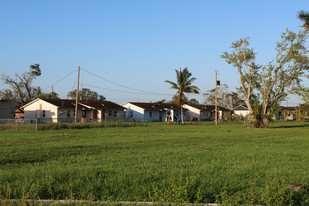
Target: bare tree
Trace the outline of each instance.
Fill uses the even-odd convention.
[[[23,105],[27,103],[33,99],[36,95],[36,93],[33,86],[32,85],[33,80],[37,77],[41,75],[41,71],[40,66],[39,64],[33,64],[35,65],[30,65],[30,71],[24,73],[20,75],[16,73],[14,78],[11,77],[3,73],[1,75],[1,80],[4,84],[9,85],[10,89],[5,90],[1,92],[3,94],[1,95],[6,94],[6,95],[11,94],[13,98],[19,105]]]
[[[226,108],[230,110],[231,110],[237,106],[244,103],[244,102],[242,99],[242,95],[239,91],[238,93],[236,92],[230,91],[228,85],[224,84],[222,84],[217,90],[217,99],[218,105]],[[211,89],[213,90],[209,90],[205,93],[202,95],[205,97],[205,101],[204,104],[208,104],[213,105],[215,104],[215,89]]]

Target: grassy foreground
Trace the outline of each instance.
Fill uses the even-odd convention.
[[[276,201],[295,204],[309,204],[309,192],[302,188],[297,193],[287,187],[288,184],[297,183],[309,186],[309,123],[274,123],[270,129],[260,129],[248,128],[243,125],[223,124],[218,126],[202,123],[183,126],[162,124],[151,124],[147,127],[105,128],[33,131],[0,131],[0,199],[62,199],[126,201],[212,202],[239,204],[238,203],[254,203],[276,205]]]

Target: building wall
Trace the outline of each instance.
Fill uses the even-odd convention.
[[[177,121],[181,119],[181,111],[175,110],[174,111],[174,121]],[[187,121],[187,110],[184,109],[183,112],[183,117],[184,121]]]
[[[205,110],[201,111],[200,120],[203,121],[212,121],[213,120],[213,116],[211,112],[212,111],[208,111]]]
[[[187,115],[188,113],[187,117],[189,121],[194,121],[192,120],[200,121],[201,119],[201,113],[200,109],[198,109],[189,105],[183,105],[183,109],[184,108],[188,110]]]
[[[172,109],[167,109],[166,113],[165,114],[164,121],[168,121],[168,113],[170,116],[170,121],[177,121],[175,120],[174,119],[174,110]]]
[[[0,119],[14,119],[15,117],[15,102],[11,100],[0,100]]]
[[[116,121],[121,120],[125,118],[124,115],[124,110],[114,109],[104,109],[102,110],[98,110],[98,114],[97,119],[98,117],[97,121],[101,122],[102,121]]]
[[[236,116],[241,116],[246,117],[249,113],[249,111],[247,110],[235,110],[234,113]]]
[[[156,121],[167,121],[168,112],[170,112],[171,117],[171,121],[175,121],[178,119],[180,119],[180,111],[176,111],[172,109],[162,110],[163,111],[153,110],[144,110],[144,109],[134,105],[130,103],[126,103],[122,105],[122,106],[126,108],[125,118],[130,118],[138,120],[144,120],[149,122]],[[184,120],[186,120],[186,110],[184,110]],[[151,115],[150,117],[150,113],[151,111]],[[161,115],[161,119],[160,117]]]
[[[58,110],[56,106],[42,100],[39,100],[25,107],[24,108],[24,117],[25,121],[27,118],[28,120],[33,119],[53,119],[53,122],[56,122],[58,117]]]
[[[152,111],[146,110],[144,112],[144,117],[148,122],[159,121],[160,117],[160,113],[159,111],[155,111],[151,110]],[[162,114],[161,117],[162,119]]]
[[[75,120],[75,108],[58,108],[58,113],[57,117],[59,122],[74,122]],[[81,116],[81,111],[78,111],[78,116],[76,117],[80,118]],[[57,120],[53,120],[53,122],[57,122]]]
[[[124,103],[126,104],[121,105],[126,108],[126,112],[125,116],[126,118],[139,119],[145,119],[144,113],[144,109],[141,108],[129,103]]]

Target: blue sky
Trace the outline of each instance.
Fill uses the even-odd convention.
[[[197,78],[194,84],[201,89],[202,93],[214,87],[214,71],[218,69],[218,78],[232,90],[239,85],[239,77],[235,69],[220,58],[223,51],[229,51],[232,42],[244,37],[249,37],[251,45],[257,53],[257,62],[263,64],[273,59],[276,41],[280,40],[281,33],[287,28],[296,31],[300,30],[301,21],[297,19],[297,13],[301,10],[309,10],[308,0],[229,1],[175,0],[95,0],[88,1],[70,0],[49,0],[6,1],[2,0],[0,4],[0,24],[1,28],[0,37],[0,72],[12,75],[28,71],[29,65],[37,63],[41,65],[42,74],[33,84],[39,86],[46,92],[51,92],[51,85],[61,98],[65,98],[68,91],[76,88],[77,67],[82,67],[80,82],[82,87],[91,89],[120,104],[129,101],[155,101],[165,99],[170,100],[174,92],[164,80],[175,81],[175,69],[188,67],[193,76]],[[119,86],[119,84],[145,91],[152,92],[147,94]],[[299,100],[295,97],[291,97],[288,104],[292,106],[298,104]],[[195,98],[202,102],[203,95],[189,95],[190,98]],[[2,83],[0,89],[6,88]],[[65,80],[58,82],[66,76]]]

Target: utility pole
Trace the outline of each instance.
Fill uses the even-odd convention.
[[[215,121],[216,125],[218,125],[218,121],[217,110],[217,70],[215,70]]]
[[[80,65],[78,68],[78,76],[77,83],[76,98],[75,113],[75,123],[77,123],[77,113],[78,109],[77,111],[78,107],[78,101],[79,95],[78,97],[79,93],[79,85],[80,71]]]
[[[51,92],[52,96],[51,98],[54,99],[54,94],[53,85],[52,88],[52,94]]]

